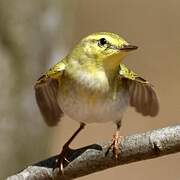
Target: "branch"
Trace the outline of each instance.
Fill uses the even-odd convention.
[[[111,143],[111,142],[95,144],[71,151],[68,155],[68,159],[70,162],[70,164],[65,164],[64,173],[63,177],[59,172],[57,167],[54,171],[53,169],[56,165],[56,160],[58,156],[54,156],[28,167],[18,174],[12,176],[7,178],[7,180],[25,180],[29,179],[36,180],[65,179],[71,179],[83,176],[99,171],[114,167],[120,165],[126,164],[142,160],[154,158],[169,154],[174,153],[180,152],[180,125],[172,127],[167,127],[160,129],[149,131],[145,133],[130,135],[131,136],[122,137],[121,142],[119,146],[120,152],[120,157],[118,160],[114,159],[112,151],[111,150],[107,156],[104,156],[106,152]]]

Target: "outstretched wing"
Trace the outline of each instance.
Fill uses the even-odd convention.
[[[45,121],[49,126],[55,126],[59,121],[63,113],[59,105],[57,100],[59,85],[60,79],[62,75],[65,68],[65,66],[63,62],[61,62],[57,64],[45,74],[40,77],[37,81],[34,87],[35,89],[35,95],[37,103]]]
[[[130,98],[130,102],[129,102],[131,106],[135,107],[136,111],[144,115],[145,116],[149,115],[150,116],[156,116],[158,113],[159,109],[159,105],[157,96],[152,85],[147,81],[133,72],[128,69],[124,64],[120,64],[120,69],[119,71],[120,77],[123,81],[123,82],[128,89]]]

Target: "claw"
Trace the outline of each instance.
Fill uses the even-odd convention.
[[[53,170],[58,167],[59,169],[59,173],[63,175],[64,173],[64,166],[65,164],[69,164],[70,162],[67,158],[68,154],[71,150],[68,146],[64,145],[64,146],[61,153],[59,155],[57,159],[56,160],[56,166],[57,167],[53,168]]]
[[[113,153],[115,157],[115,159],[119,159],[118,158],[120,154],[119,146],[120,140],[119,138],[121,137],[117,136],[117,132],[113,137],[112,143],[113,149]]]
[[[109,147],[105,154],[107,156],[111,148],[112,148],[113,156],[114,154],[115,159],[118,159],[120,154],[119,143],[120,145],[121,136],[119,136],[119,132],[118,131],[113,135],[112,142],[112,143]]]

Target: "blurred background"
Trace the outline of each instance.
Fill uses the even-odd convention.
[[[35,101],[33,86],[36,79],[54,63],[60,59],[84,36],[93,32],[100,31],[108,31],[118,33],[128,41],[139,46],[138,50],[125,59],[125,64],[154,84],[158,93],[161,107],[159,115],[155,118],[145,118],[138,114],[130,107],[125,115],[121,131],[121,135],[126,135],[149,130],[179,123],[180,107],[179,95],[180,89],[179,76],[180,78],[180,21],[179,0],[159,0],[155,1],[147,0],[140,0],[136,1],[132,0],[78,0],[74,1],[52,0],[33,0],[29,1],[17,0],[0,0],[0,70],[1,74],[0,79],[0,139],[1,143],[0,150],[0,180],[15,173],[28,165],[58,153],[65,142],[79,125],[78,123],[65,117],[58,127],[52,128],[47,127],[42,118]],[[109,179],[148,180],[157,179],[170,180],[175,180],[179,179],[180,154],[175,154],[156,159],[149,160],[118,167],[80,178],[89,180],[96,179]],[[71,146],[74,148],[101,141],[111,140],[115,127],[111,122],[106,124],[92,124],[85,128]]]

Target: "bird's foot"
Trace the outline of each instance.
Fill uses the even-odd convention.
[[[70,163],[71,162],[67,159],[68,157],[68,155],[71,150],[68,145],[65,144],[63,147],[63,148],[60,154],[59,154],[57,159],[56,160],[56,169],[58,166],[59,170],[59,172],[62,176],[64,173],[64,165],[66,165]]]
[[[107,155],[109,152],[112,147],[113,156],[114,154],[115,159],[118,159],[120,154],[120,151],[119,146],[122,136],[119,136],[119,134],[117,131],[113,136],[112,140],[112,144],[109,146],[108,150],[107,150],[105,155]]]
[[[113,136],[112,142],[113,152],[115,159],[119,159],[118,158],[120,154],[119,143],[120,145],[121,136],[118,135],[118,133],[115,133]]]
[[[64,173],[64,166],[65,166],[70,163],[68,159],[68,157],[72,152],[73,150],[69,148],[70,143],[72,142],[77,135],[85,126],[85,124],[84,123],[80,123],[80,126],[70,138],[64,145],[63,148],[56,161],[56,167],[54,169],[58,167],[59,168],[59,172],[62,176]]]

